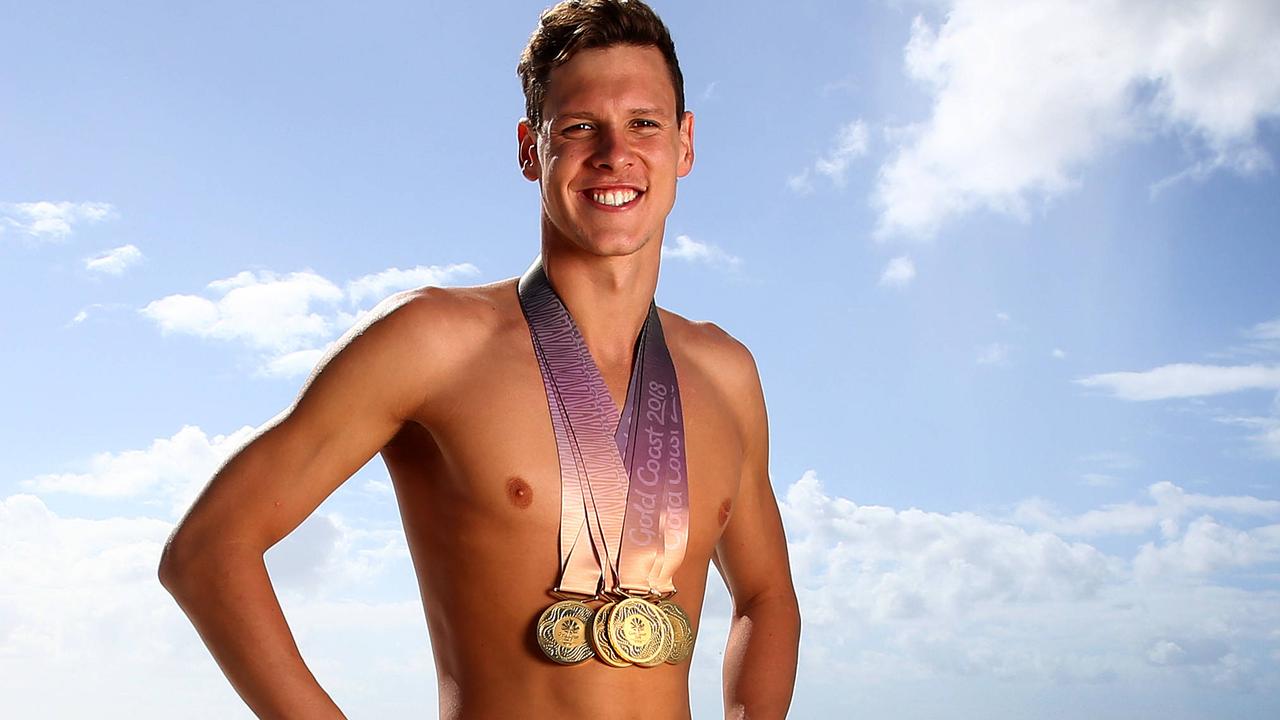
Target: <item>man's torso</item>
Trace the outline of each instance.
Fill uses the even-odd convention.
[[[689,663],[616,669],[594,659],[579,665],[561,666],[544,657],[534,639],[534,626],[541,611],[556,599],[547,594],[559,579],[560,470],[545,391],[512,279],[490,286],[429,291],[444,296],[451,313],[449,386],[438,390],[382,451],[394,485],[427,616],[439,680],[443,718],[525,717],[666,718],[687,717]],[[731,389],[715,368],[734,342],[715,326],[691,322],[660,309],[664,332],[676,369],[685,416],[690,514],[688,548],[674,579],[679,603],[697,629],[710,560],[736,497],[743,468],[743,428]],[[623,404],[630,368],[599,367],[618,407]]]

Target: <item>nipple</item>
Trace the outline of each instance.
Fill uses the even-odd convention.
[[[732,503],[731,499],[727,498],[720,504],[718,518],[719,524],[722,528],[727,522],[730,515]]]
[[[517,477],[511,477],[506,484],[506,493],[509,500],[513,505],[520,509],[525,509],[530,506],[533,500],[533,492],[531,487],[524,479]]]

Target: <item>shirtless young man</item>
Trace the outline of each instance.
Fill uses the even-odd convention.
[[[267,718],[343,718],[301,658],[268,578],[263,553],[300,524],[318,505],[377,452],[389,469],[418,580],[435,658],[442,718],[689,718],[689,661],[617,668],[595,659],[573,665],[552,663],[540,648],[533,629],[561,573],[562,467],[531,333],[514,278],[484,286],[449,289],[430,287],[395,294],[349,332],[309,378],[298,398],[219,469],[169,538],[159,571],[161,580],[189,617],[233,686],[257,715]],[[541,257],[547,279],[568,310],[617,407],[624,405],[636,347],[657,283],[665,220],[674,203],[677,181],[693,167],[693,115],[683,110],[682,81],[667,31],[648,7],[634,0],[586,0],[561,4],[544,14],[521,63],[529,116],[518,125],[520,171],[541,189]],[[769,479],[766,412],[756,367],[749,351],[717,326],[659,310],[660,324],[678,379],[687,454],[688,537],[683,559],[671,580],[696,633],[710,561],[718,567],[733,597],[733,618],[724,661],[723,690],[727,718],[784,718],[795,680],[800,620],[780,517]],[[635,199],[616,208],[628,190],[640,191]]]

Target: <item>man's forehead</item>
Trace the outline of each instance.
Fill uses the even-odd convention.
[[[675,89],[664,59],[657,47],[621,45],[581,50],[563,64],[551,70],[544,103],[544,112],[550,111],[557,115],[622,111],[633,114],[656,111],[674,113]]]

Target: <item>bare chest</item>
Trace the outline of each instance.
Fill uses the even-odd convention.
[[[461,375],[448,394],[415,425],[409,426],[382,452],[393,478],[409,542],[422,572],[453,578],[460,572],[487,568],[476,576],[497,576],[542,596],[557,581],[560,562],[559,544],[563,491],[559,458],[544,386],[530,347],[514,341],[509,349],[492,352]],[[673,347],[684,413],[690,519],[685,562],[674,578],[677,589],[694,589],[700,598],[709,559],[737,494],[743,459],[738,426],[710,377],[682,359]],[[605,379],[618,402],[625,396],[625,375],[605,373]],[[468,558],[465,569],[447,558]]]

